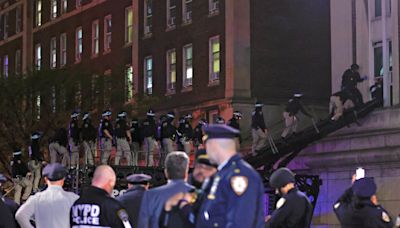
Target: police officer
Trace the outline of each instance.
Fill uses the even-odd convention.
[[[30,222],[30,218],[34,217],[36,227],[46,227],[69,228],[70,226],[69,212],[72,205],[79,197],[75,193],[64,191],[62,187],[63,187],[67,171],[60,163],[52,163],[43,168],[43,175],[47,185],[47,189],[32,196],[19,209],[16,214],[16,218],[19,224],[23,227],[29,228],[33,227]]]
[[[256,102],[255,107],[255,109],[252,114],[252,120],[251,124],[252,132],[252,138],[253,142],[252,143],[252,154],[255,155],[256,151],[261,149],[265,146],[267,138],[267,131],[262,110],[263,104],[259,102]]]
[[[195,189],[201,190],[203,186],[217,171],[217,166],[214,164],[212,164],[207,153],[205,149],[200,149],[196,154],[194,167],[192,173],[190,174],[188,183],[195,187],[197,188]]]
[[[383,105],[383,78],[380,76],[374,78],[375,82],[370,88],[370,91],[372,99],[378,99],[376,100],[380,101],[381,105]]]
[[[285,128],[281,135],[282,139],[286,139],[286,137],[290,134],[291,134],[295,135],[296,133],[298,123],[298,119],[297,115],[300,111],[305,115],[311,118],[312,118],[312,115],[307,112],[304,107],[301,101],[302,96],[304,95],[300,93],[295,93],[291,99],[289,100],[284,112],[283,111],[283,115],[285,122]]]
[[[110,157],[112,147],[113,143],[113,127],[111,122],[111,118],[112,112],[109,110],[105,110],[102,114],[103,119],[102,120],[99,127],[99,135],[101,146],[101,153],[102,151],[101,158],[101,164],[107,164]]]
[[[175,116],[174,112],[170,111],[167,115],[166,120],[162,123],[161,132],[161,139],[163,148],[163,152],[161,155],[160,162],[160,166],[164,164],[165,159],[167,155],[173,151],[174,151],[174,142],[176,138],[176,134],[177,130],[173,123]]]
[[[14,213],[15,215],[14,209],[15,211],[18,207],[18,205],[15,206],[17,207],[16,209],[12,208],[8,205],[7,204],[7,198],[3,197],[0,190],[0,227],[9,228],[15,228],[16,226],[16,222],[14,218]],[[0,186],[7,181],[6,177],[2,174],[0,174]]]
[[[141,131],[141,127],[137,118],[133,118],[131,122],[131,126],[130,130],[132,139],[131,150],[131,165],[133,166],[137,166],[138,164],[138,158],[140,149],[143,141]]]
[[[178,130],[181,134],[180,141],[183,147],[183,150],[189,157],[191,150],[193,135],[193,129],[191,125],[192,115],[190,114],[188,114],[184,116],[182,125],[181,123]]]
[[[121,156],[126,158],[127,162],[127,166],[131,164],[131,150],[130,152],[131,135],[130,128],[127,123],[126,120],[127,112],[123,111],[118,114],[118,120],[116,121],[115,132],[117,147],[117,151],[114,163],[115,165],[119,165]]]
[[[154,152],[156,148],[156,142],[155,138],[157,133],[157,127],[154,118],[155,114],[153,110],[149,109],[147,113],[147,118],[142,122],[142,126],[144,141],[145,150],[146,154],[145,160],[146,166],[153,166],[154,164],[153,158]]]
[[[71,153],[71,167],[73,168],[79,165],[79,153],[80,135],[80,131],[78,123],[79,112],[75,111],[71,114],[71,120],[69,126],[69,145]]]
[[[92,125],[90,115],[89,113],[84,113],[82,120],[83,120],[82,126],[81,129],[81,135],[83,143],[85,153],[84,162],[85,165],[94,165],[94,161],[96,152],[96,130],[94,126]]]
[[[7,182],[7,178],[2,174],[0,172],[0,204],[2,203],[11,211],[13,220],[15,220],[14,218],[19,206],[15,201],[3,195],[3,192],[2,185]],[[1,226],[2,219],[6,219],[5,217],[8,217],[8,215],[4,217],[1,217],[1,215],[0,216],[0,228]],[[0,214],[4,214],[2,215],[7,214],[3,211],[2,210],[2,206],[0,206]],[[7,227],[9,226],[5,226],[3,227]]]
[[[345,71],[342,76],[342,86],[341,84],[342,90],[346,91],[351,95],[350,98],[356,106],[363,104],[363,100],[362,95],[358,89],[357,88],[357,84],[361,82],[362,82],[368,78],[367,76],[361,77],[360,78],[359,69],[360,68],[358,64],[352,64],[350,68]]]
[[[67,149],[68,143],[68,136],[67,132],[65,128],[60,128],[56,130],[55,134],[50,140],[49,148],[50,156],[50,162],[52,163],[61,162],[65,167],[69,167],[70,163],[70,158],[69,153]],[[58,158],[61,156],[61,159]]]
[[[240,125],[239,123],[242,118],[242,113],[239,111],[234,111],[233,113],[233,117],[228,121],[227,125],[238,130],[240,133]],[[236,137],[235,140],[238,152],[240,149],[241,140],[241,136],[239,133],[239,137]]]
[[[344,110],[352,107],[353,105],[348,95],[345,91],[340,91],[335,93],[330,97],[329,112],[331,116],[331,120],[336,121],[343,115]]]
[[[240,133],[237,130],[228,126],[215,124],[217,125],[211,125],[205,128],[205,132],[207,136],[206,145],[207,153],[211,162],[218,165],[218,171],[215,176],[211,185],[210,191],[202,204],[197,217],[196,227],[256,227],[254,228],[264,227],[264,208],[263,201],[264,189],[262,181],[258,173],[254,170],[237,154],[234,138]]]
[[[43,155],[40,149],[40,142],[41,134],[37,132],[33,132],[31,136],[31,144],[29,148],[30,152],[30,160],[28,163],[28,167],[31,172],[33,175],[33,191],[38,193],[39,189],[39,185],[41,177],[41,169],[43,164],[45,164],[44,160]]]
[[[219,116],[215,119],[215,124],[225,124],[225,119],[223,117]]]
[[[378,204],[376,193],[377,187],[372,177],[366,177],[357,180],[353,180],[353,184],[351,188],[347,189],[345,192],[334,205],[334,211],[343,228],[361,227],[365,228],[386,227],[393,227],[393,221],[386,210]]]
[[[70,212],[70,221],[71,227],[83,227],[87,228],[92,227],[108,227],[119,228],[121,227],[128,228],[132,227],[129,221],[129,217],[126,211],[118,201],[111,197],[116,181],[116,177],[115,173],[111,167],[107,165],[102,165],[97,167],[94,173],[91,186],[83,190],[83,192],[79,199],[72,205]]]
[[[306,195],[299,191],[295,186],[295,176],[292,171],[286,168],[280,168],[271,175],[269,183],[271,187],[276,189],[282,197],[277,201],[276,208],[272,215],[267,217],[267,221],[266,228],[283,227],[310,227],[312,216],[313,208]]]
[[[203,118],[201,119],[200,119],[197,125],[194,130],[194,134],[193,138],[195,150],[196,154],[199,149],[199,147],[202,147],[203,141],[203,135],[204,137],[203,131],[203,127],[207,125],[207,121]]]
[[[18,204],[21,204],[21,199],[22,189],[24,189],[24,193],[22,196],[22,201],[23,201],[27,200],[31,193],[32,189],[32,182],[31,178],[32,174],[29,171],[27,165],[22,159],[22,152],[19,148],[13,152],[13,160],[11,164],[13,181],[15,185],[14,201]]]
[[[139,212],[144,192],[148,190],[149,188],[152,177],[148,175],[144,174],[131,174],[126,178],[128,183],[128,190],[121,196],[117,198],[117,199],[127,211],[129,216],[129,220],[132,226],[133,227],[137,227],[138,221]]]

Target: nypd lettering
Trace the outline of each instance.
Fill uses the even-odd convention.
[[[99,205],[85,204],[80,204],[72,207],[72,216],[74,224],[93,225],[100,225],[100,215],[101,213]]]

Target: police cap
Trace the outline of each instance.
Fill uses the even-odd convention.
[[[57,181],[62,179],[66,177],[67,173],[66,169],[61,164],[57,163],[52,163],[50,164],[49,164],[44,168],[42,172],[43,176],[48,177],[46,178],[50,181]]]
[[[215,123],[218,124],[225,124],[225,120],[220,116],[219,115],[216,119]]]
[[[377,189],[376,182],[375,184],[374,178],[370,177],[364,177],[366,178],[362,178],[355,181],[352,187],[352,189],[355,195],[359,197],[370,197],[376,193]]]
[[[117,116],[120,118],[124,118],[128,115],[127,114],[125,111],[121,111],[120,114],[119,112]]]
[[[154,110],[153,109],[149,109],[147,113],[146,112],[147,116],[149,116],[154,117],[155,115]]]
[[[31,139],[34,140],[39,139],[41,136],[42,135],[38,132],[33,132],[31,136]]]
[[[152,178],[151,176],[144,174],[132,174],[130,175],[129,175],[126,179],[128,183],[133,184],[147,184]]]
[[[281,188],[285,186],[289,183],[295,183],[295,175],[290,169],[286,168],[280,168],[274,172],[271,176],[269,182],[270,186],[274,188]]]
[[[72,112],[70,117],[73,118],[77,118],[79,116],[79,112],[75,111]]]
[[[14,149],[13,156],[13,157],[20,156],[22,155],[22,151],[20,149],[16,149],[15,151]]]
[[[105,110],[104,112],[103,110],[102,117],[111,116],[112,114],[113,113],[109,110]]]
[[[85,112],[83,116],[82,120],[85,120],[90,118],[90,114],[87,112]]]
[[[175,118],[175,113],[172,111],[171,111],[167,113],[167,117],[173,119]]]
[[[232,139],[238,136],[240,133],[238,130],[226,125],[216,124],[213,124],[206,126],[204,129],[206,136],[206,140],[211,139],[225,138],[226,139]]]
[[[360,68],[358,64],[352,64],[351,67],[352,70],[358,70]]]
[[[210,162],[208,154],[207,154],[205,149],[199,149],[196,153],[195,158],[196,156],[196,163],[204,164],[209,166],[213,166],[216,167],[216,165],[215,165]]]
[[[261,102],[258,101],[255,103],[255,107],[258,108],[263,107],[263,104]]]

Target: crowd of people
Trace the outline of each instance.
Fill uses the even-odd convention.
[[[14,185],[14,201],[2,195],[0,202],[0,226],[11,227],[60,227],[310,227],[313,209],[307,197],[295,187],[295,174],[285,168],[277,169],[270,178],[269,184],[282,196],[271,215],[265,216],[264,207],[264,186],[258,173],[245,162],[238,153],[241,142],[240,127],[241,111],[234,111],[231,119],[227,122],[221,117],[216,118],[214,123],[208,124],[205,119],[199,119],[197,126],[192,127],[192,114],[185,115],[179,119],[179,127],[174,125],[175,113],[171,111],[156,120],[154,111],[149,109],[144,120],[140,121],[135,118],[128,122],[126,111],[119,112],[115,121],[111,120],[112,113],[109,109],[102,113],[102,119],[97,129],[93,126],[89,112],[84,114],[80,125],[80,112],[72,112],[68,129],[59,128],[49,142],[49,165],[45,160],[40,148],[41,133],[35,131],[31,136],[31,145],[29,149],[29,162],[25,163],[22,158],[22,150],[18,149],[13,152],[12,171],[12,181]],[[393,221],[387,212],[377,202],[375,182],[370,177],[357,180],[353,180],[353,184],[337,202],[334,206],[334,210],[343,227],[393,227]],[[159,166],[164,168],[168,183],[160,187],[149,189],[152,177],[144,174],[133,174],[127,177],[128,189],[125,194],[115,199],[111,197],[116,181],[115,171],[109,166],[113,146],[116,150],[113,165],[138,166],[139,151],[144,151],[146,166]],[[330,113],[333,121],[340,119],[345,109],[364,104],[356,85],[367,78],[359,76],[358,65],[354,64],[343,75],[341,91],[333,94],[330,100]],[[83,165],[97,165],[90,187],[83,190],[80,196],[62,189],[68,169],[79,167],[81,159],[78,151],[82,148],[84,152]],[[295,93],[289,100],[283,113],[285,127],[281,135],[283,141],[296,134],[299,112],[313,118],[301,102],[303,94]],[[253,139],[251,153],[254,155],[265,146],[269,136],[264,120],[262,103],[256,102],[251,125]],[[382,81],[378,77],[371,89],[372,97],[382,100]],[[193,172],[189,174],[189,155],[194,147],[195,160]],[[42,176],[47,187],[42,191],[38,190]],[[153,156],[159,148],[159,157],[157,165]],[[101,150],[98,165],[96,159],[98,146]],[[0,174],[0,183],[4,183],[8,180]],[[361,218],[367,215],[371,218],[367,222]]]

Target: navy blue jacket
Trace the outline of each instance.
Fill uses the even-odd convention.
[[[126,210],[128,214],[130,223],[133,227],[137,227],[140,207],[145,191],[146,191],[144,187],[140,186],[134,186],[133,188],[128,190],[121,196],[117,198],[116,198],[122,205]]]
[[[209,192],[201,206],[195,226],[199,228],[214,227],[238,228],[245,227],[257,228],[265,226],[264,217],[264,189],[262,181],[258,173],[247,163],[241,159],[239,155],[234,155],[223,167],[219,167],[217,174],[215,175]]]

